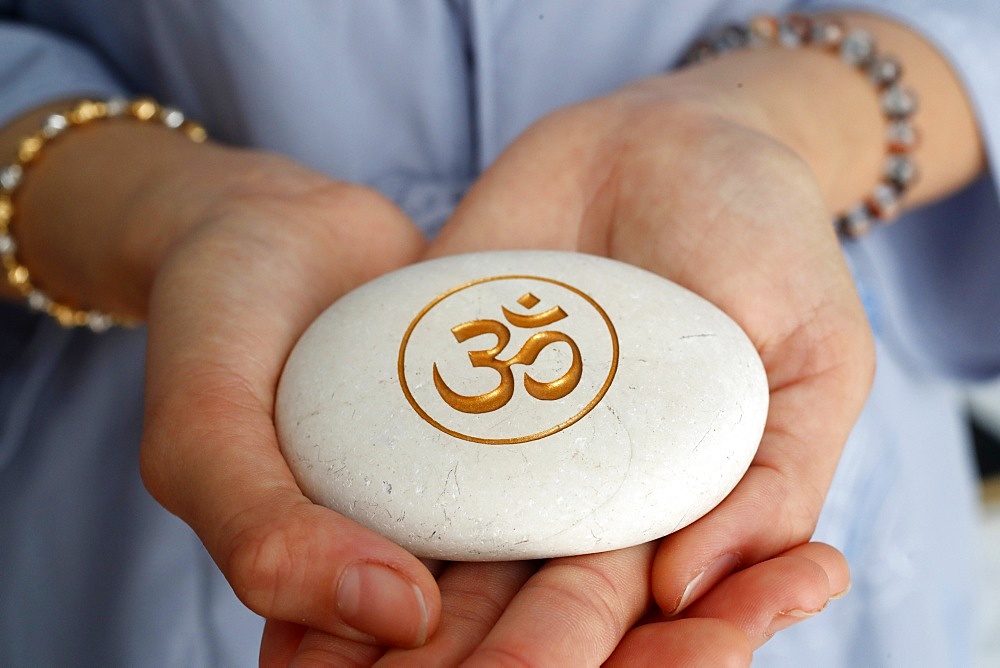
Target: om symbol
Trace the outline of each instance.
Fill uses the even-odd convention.
[[[505,406],[514,396],[516,384],[511,367],[517,364],[531,366],[546,347],[559,342],[567,343],[572,353],[572,362],[569,369],[561,377],[549,382],[540,382],[525,372],[523,378],[524,389],[531,396],[540,400],[552,401],[564,398],[576,388],[582,376],[583,366],[579,348],[574,340],[562,332],[548,330],[534,333],[512,357],[502,361],[498,357],[511,340],[510,329],[500,321],[480,319],[462,323],[450,329],[459,344],[482,334],[493,334],[498,342],[492,348],[468,352],[472,367],[493,369],[500,375],[499,383],[494,389],[482,394],[469,396],[458,393],[451,389],[443,379],[436,363],[432,366],[434,384],[442,399],[451,407],[464,413],[477,414],[492,412]],[[525,329],[541,328],[567,318],[566,312],[558,305],[541,313],[533,315],[517,314],[501,306],[505,320],[512,326]],[[527,309],[533,308],[541,301],[529,291],[516,301]]]
[[[395,367],[399,385],[409,407],[434,429],[456,439],[488,445],[513,445],[539,440],[573,426],[597,406],[611,386],[617,370],[619,349],[617,333],[609,315],[594,298],[581,289],[560,280],[537,275],[513,274],[479,278],[453,287],[431,299],[412,319],[401,338]]]

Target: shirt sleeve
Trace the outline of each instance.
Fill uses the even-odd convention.
[[[844,244],[877,334],[918,366],[976,381],[1000,376],[1000,172],[1000,78],[995,71],[1000,59],[1000,8],[996,3],[973,0],[814,0],[800,3],[808,11],[859,10],[880,14],[910,26],[937,48],[963,84],[974,108],[987,157],[988,169],[974,184],[944,201],[912,212],[860,241]],[[919,111],[915,121],[919,130]]]
[[[124,88],[97,54],[79,43],[57,34],[18,20],[9,2],[0,2],[0,125],[5,124],[17,116],[35,107],[55,100],[91,96],[103,98],[122,93]]]

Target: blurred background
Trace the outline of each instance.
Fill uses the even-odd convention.
[[[981,544],[983,555],[980,565],[982,569],[985,594],[982,598],[980,645],[977,665],[981,668],[995,668],[1000,666],[1000,383],[970,389],[970,411],[976,447],[976,458],[982,482],[982,497],[983,503]]]

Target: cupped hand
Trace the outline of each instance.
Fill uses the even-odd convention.
[[[327,305],[355,286],[416,259],[424,251],[424,239],[404,215],[387,200],[369,190],[332,181],[279,158],[254,158],[243,182],[200,210],[201,220],[172,249],[157,274],[149,302],[146,419],[142,451],[142,475],[154,497],[194,528],[242,601],[260,615],[367,642],[404,646],[420,645],[437,623],[440,596],[432,576],[417,559],[387,540],[307,500],[298,489],[279,451],[273,417],[274,394],[285,358],[304,329]],[[169,206],[188,207],[188,202],[174,200]]]
[[[712,93],[704,95],[687,79],[676,85],[668,78],[638,83],[616,94],[555,112],[525,131],[478,181],[430,249],[430,256],[505,248],[547,248],[600,254],[643,267],[685,286],[716,304],[744,327],[764,362],[771,392],[768,422],[758,453],[745,477],[724,502],[701,520],[659,542],[650,570],[631,573],[637,583],[648,576],[656,602],[666,616],[676,617],[733,571],[743,570],[715,591],[748,592],[784,572],[796,584],[800,607],[762,597],[745,602],[747,615],[732,622],[755,647],[777,627],[770,622],[780,613],[816,611],[848,585],[844,557],[826,548],[807,546],[826,578],[795,578],[799,556],[774,559],[809,542],[844,443],[868,392],[874,365],[871,333],[841,252],[815,172],[781,140],[782,128],[758,107]],[[719,618],[724,609],[717,595],[694,610]],[[657,638],[668,639],[679,625],[669,620],[655,627]],[[685,628],[718,628],[688,619]],[[800,618],[786,613],[783,622]]]

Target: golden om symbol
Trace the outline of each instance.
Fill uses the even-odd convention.
[[[445,383],[435,362],[433,369],[434,384],[440,395],[450,406],[462,412],[476,414],[494,411],[506,405],[514,395],[516,385],[511,367],[516,364],[530,366],[547,346],[560,342],[568,344],[572,352],[572,362],[568,371],[559,378],[550,382],[539,382],[524,372],[524,387],[530,396],[542,400],[558,400],[568,395],[577,387],[584,369],[578,345],[566,334],[556,331],[544,331],[533,334],[515,355],[506,360],[499,360],[498,356],[510,341],[510,331],[507,326],[497,320],[475,320],[460,324],[451,329],[456,340],[460,343],[480,335],[489,334],[496,336],[497,344],[486,350],[469,351],[469,356],[472,367],[493,369],[501,376],[497,388],[479,395],[467,396],[455,392]],[[508,323],[518,328],[533,329],[547,326],[568,317],[563,309],[557,306],[535,315],[516,314],[501,306],[504,317]],[[539,303],[539,299],[529,292],[516,301],[529,310]]]

